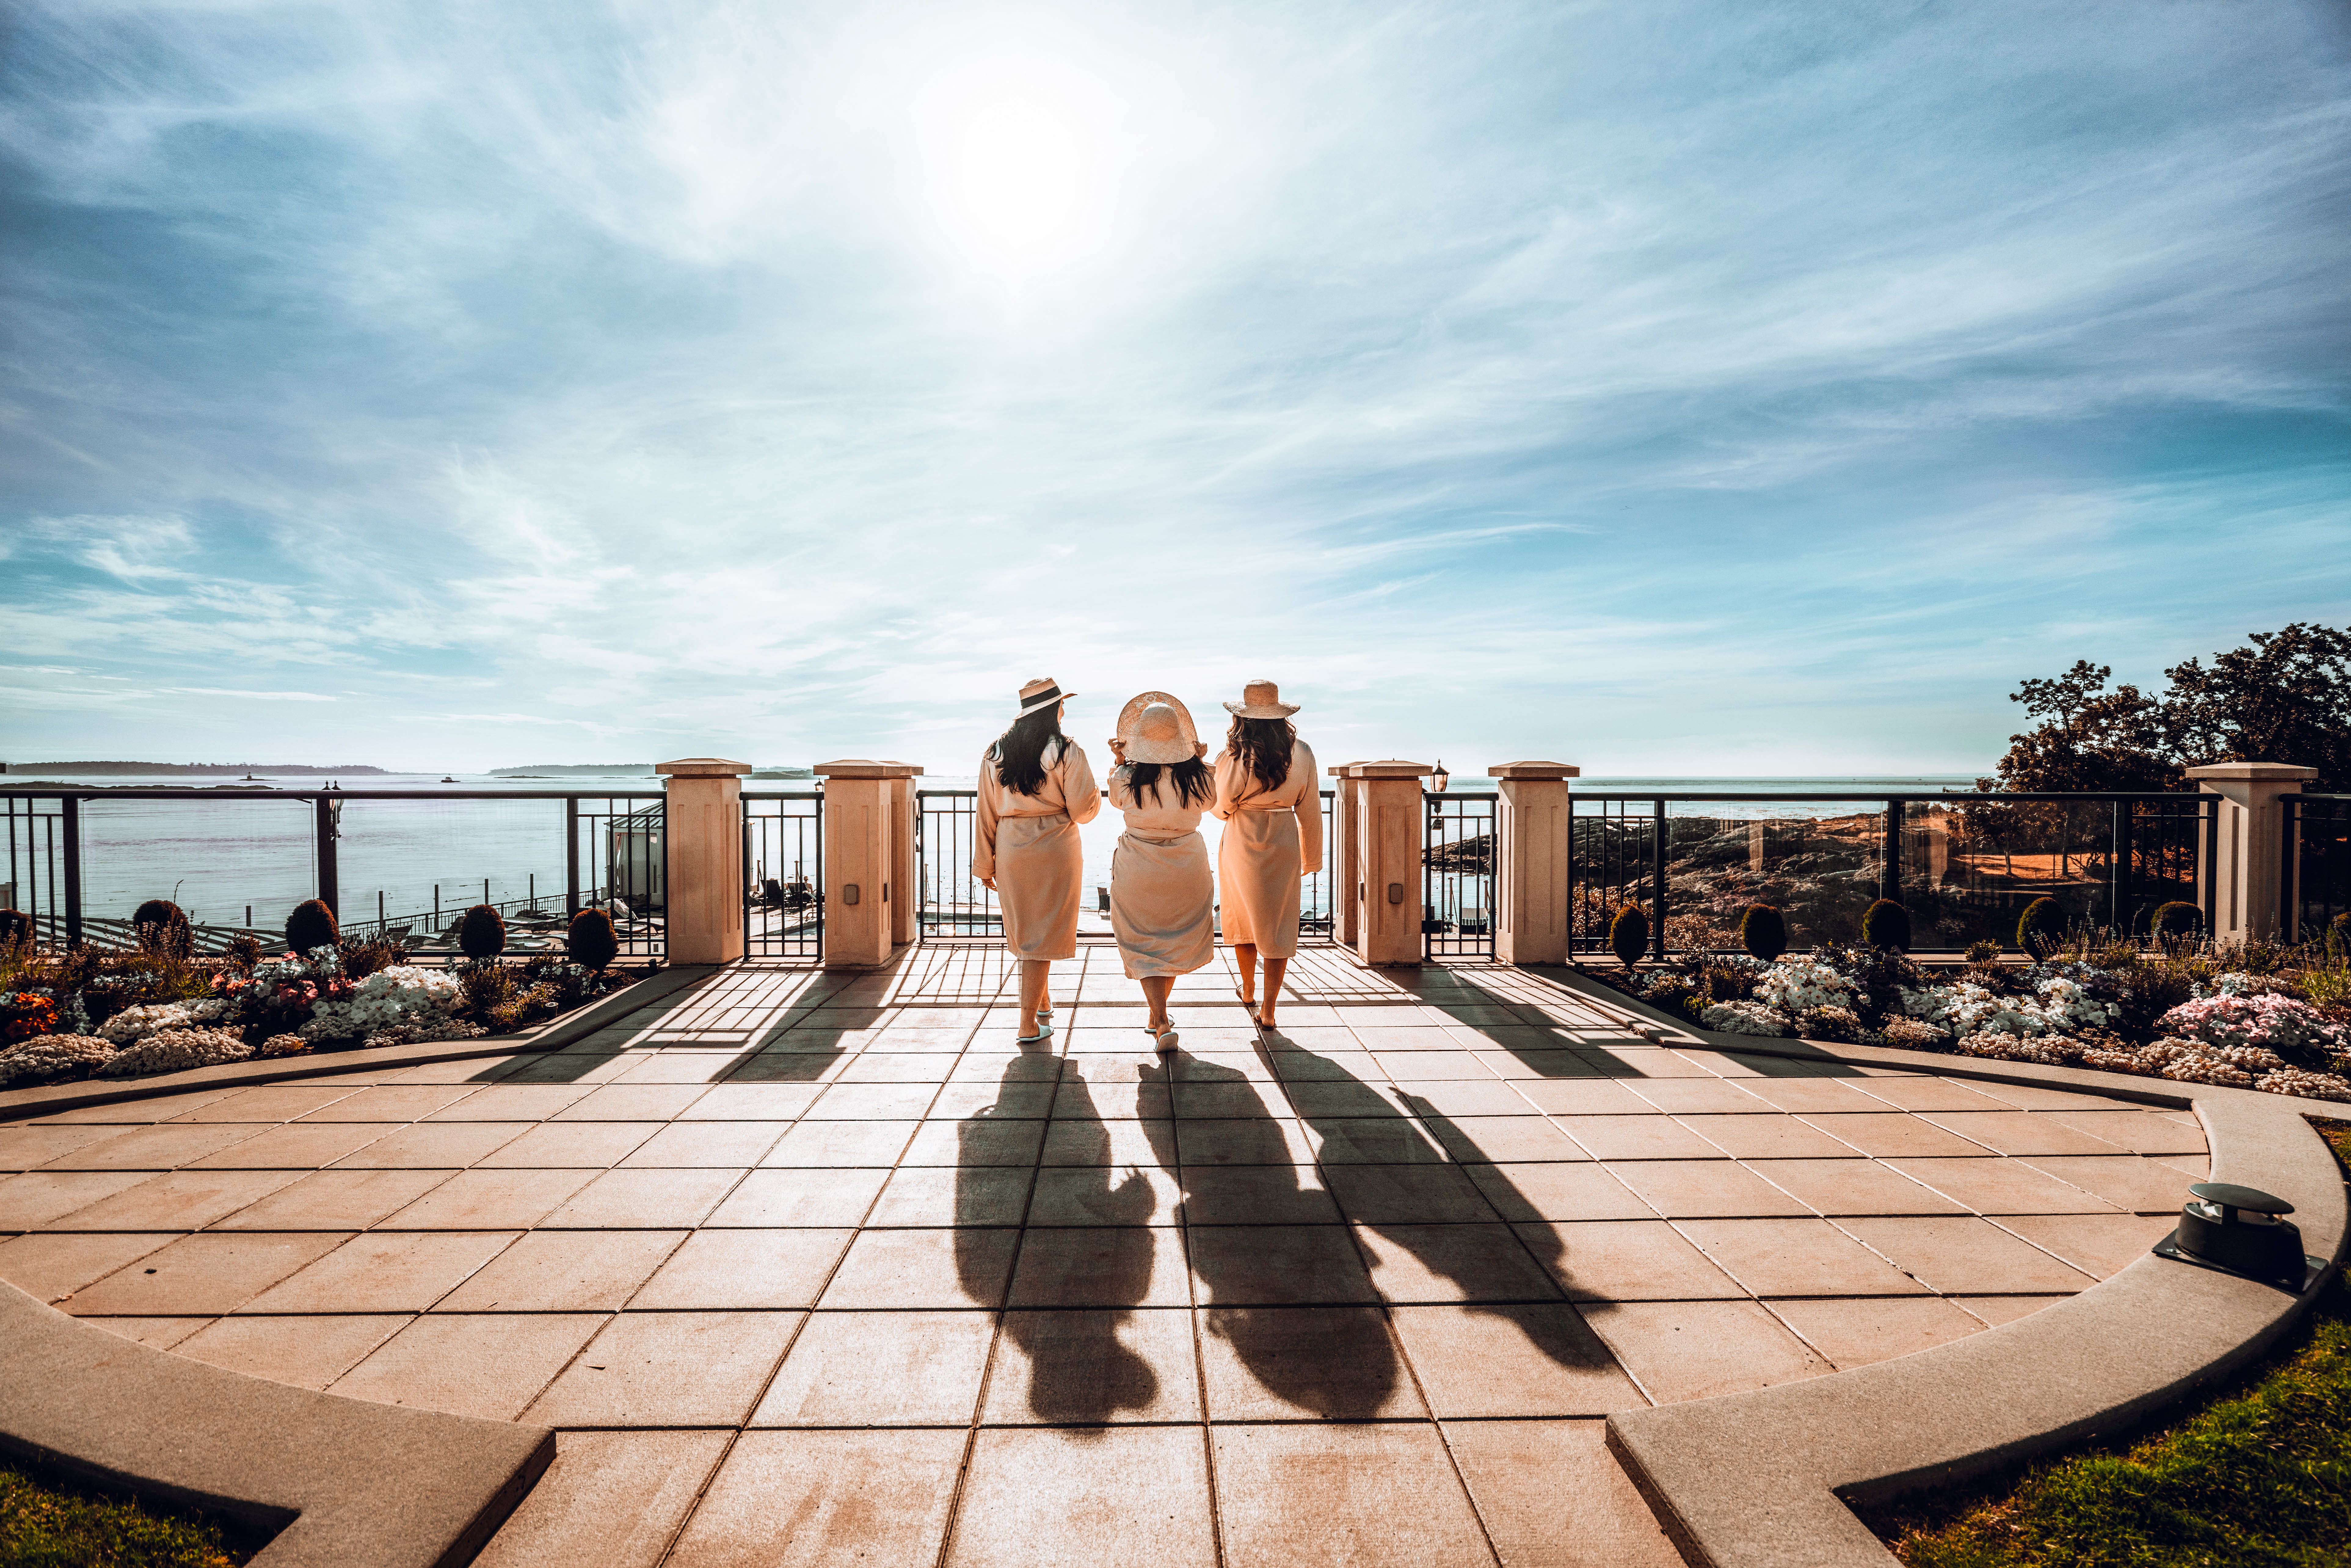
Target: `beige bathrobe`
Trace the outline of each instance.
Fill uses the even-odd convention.
[[[1322,868],[1322,814],[1315,758],[1304,741],[1294,744],[1289,775],[1281,785],[1270,790],[1227,753],[1220,753],[1213,765],[1217,791],[1213,814],[1226,824],[1217,856],[1222,896],[1222,935],[1227,946],[1255,946],[1262,955],[1288,958],[1297,951],[1301,876]]]
[[[1078,828],[1099,814],[1102,798],[1086,756],[1077,744],[1049,744],[1044,758],[1046,779],[1035,796],[1012,792],[998,781],[996,763],[984,756],[979,769],[973,876],[995,878],[1004,936],[1013,956],[1023,961],[1073,958],[1082,878],[1082,858]]]
[[[1204,840],[1196,829],[1207,801],[1186,806],[1165,768],[1150,794],[1138,798],[1131,788],[1128,768],[1113,768],[1107,794],[1108,803],[1123,813],[1126,826],[1114,849],[1111,894],[1112,921],[1127,977],[1174,977],[1197,970],[1211,961],[1214,949],[1214,885]]]

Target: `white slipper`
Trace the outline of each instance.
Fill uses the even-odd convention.
[[[1172,1025],[1165,1030],[1155,1033],[1155,1049],[1161,1054],[1171,1054],[1176,1051],[1179,1042],[1178,1033]]]

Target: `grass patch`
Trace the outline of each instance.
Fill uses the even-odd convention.
[[[0,1564],[7,1568],[238,1568],[252,1553],[236,1551],[220,1524],[190,1512],[58,1485],[15,1467],[0,1463]]]
[[[2232,1392],[2125,1450],[2090,1450],[2036,1466],[2005,1496],[1963,1502],[1956,1514],[1891,1519],[1882,1526],[1896,1556],[1912,1568],[2306,1568],[2351,1564],[2351,1293],[2335,1279],[2283,1350]],[[2351,1165],[2351,1122],[2315,1122],[2314,1125],[2346,1165]]]

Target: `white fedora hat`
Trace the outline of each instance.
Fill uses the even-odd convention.
[[[1254,719],[1285,718],[1300,711],[1299,706],[1281,703],[1277,684],[1269,680],[1254,680],[1245,684],[1241,703],[1226,702],[1222,706],[1237,716]]]
[[[1049,677],[1039,677],[1025,683],[1019,689],[1019,716],[1050,707],[1078,694],[1062,692],[1055,679]]]
[[[1121,711],[1116,727],[1125,758],[1131,762],[1166,764],[1190,761],[1199,754],[1196,725],[1182,701],[1165,692],[1146,691],[1131,699]]]

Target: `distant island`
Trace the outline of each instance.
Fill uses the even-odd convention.
[[[486,776],[496,778],[518,778],[575,776],[653,775],[654,765],[651,762],[591,765],[538,765],[491,769]]]
[[[25,774],[52,772],[109,776],[237,776],[246,774],[382,776],[386,770],[379,768],[357,765],[332,766],[299,765],[162,763],[131,761],[48,761],[0,764],[0,771]]]

